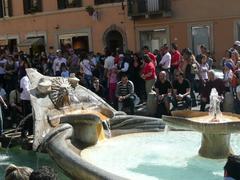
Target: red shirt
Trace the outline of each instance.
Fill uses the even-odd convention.
[[[172,66],[175,68],[178,68],[181,58],[181,55],[179,51],[177,49],[173,54],[172,52],[171,65]]]
[[[150,58],[156,67],[157,64],[157,61],[156,57],[153,53],[149,52],[147,54]]]
[[[144,79],[146,80],[150,80],[155,79],[156,75],[156,70],[154,65],[153,62],[148,62],[150,63],[146,63],[143,69],[143,74],[145,75],[151,72],[151,76]]]

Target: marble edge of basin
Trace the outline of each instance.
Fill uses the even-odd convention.
[[[198,122],[190,119],[203,116],[207,116],[208,114],[207,112],[191,111],[173,111],[172,114],[174,116],[163,116],[162,119],[165,123],[171,127],[186,130],[193,130],[204,133],[215,134],[226,134],[238,132],[240,131],[240,115],[235,114],[231,113],[223,113],[223,115],[225,115],[235,117],[239,119],[239,121],[232,121],[208,122],[204,121],[202,122]]]

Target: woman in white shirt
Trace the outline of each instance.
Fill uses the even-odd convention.
[[[92,83],[92,68],[90,60],[86,57],[88,56],[84,56],[84,57],[80,64],[82,70],[84,74],[84,78],[85,82],[87,88],[90,88]]]

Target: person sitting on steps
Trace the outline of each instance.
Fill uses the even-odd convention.
[[[157,110],[157,114],[156,112],[157,117],[161,117],[163,115],[170,115],[170,106],[171,96],[172,86],[170,81],[168,80],[167,79],[167,73],[165,71],[161,71],[158,76],[158,79],[156,83],[155,82],[155,87],[157,98],[157,105],[158,103]]]
[[[184,74],[181,72],[177,72],[176,75],[176,79],[173,83],[173,96],[172,100],[173,108],[174,110],[178,108],[178,102],[183,101],[184,101],[184,104],[185,108],[191,110],[191,103],[192,101],[190,95],[191,89],[190,82],[186,79],[184,78]]]
[[[118,102],[118,110],[121,111],[123,110],[123,107],[130,107],[130,113],[133,114],[134,114],[134,97],[135,99],[134,92],[134,83],[133,85],[132,81],[128,80],[128,76],[126,74],[122,74],[121,81],[117,83],[116,94],[116,95]]]

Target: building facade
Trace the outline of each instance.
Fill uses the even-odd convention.
[[[0,18],[0,46],[8,46],[11,51],[17,48],[26,51],[33,44],[43,44],[46,50],[51,46],[55,48],[62,48],[66,45],[71,45],[76,50],[81,50],[99,52],[103,52],[104,48],[108,46],[115,48],[119,47],[125,49],[134,49],[135,46],[133,20],[128,19],[127,8],[121,1],[117,0],[94,0],[15,0],[0,0]],[[87,12],[86,7],[90,8],[94,8],[94,12]]]
[[[136,50],[147,44],[152,50],[157,49],[167,42],[169,44],[173,42],[178,44],[180,48],[190,47],[194,51],[195,55],[199,53],[199,46],[203,44],[207,46],[214,58],[218,61],[225,55],[225,50],[233,46],[234,41],[240,39],[240,13],[239,9],[240,1],[234,0],[230,1],[224,0],[203,0],[201,1],[195,0],[129,0],[129,14],[133,17],[136,37]],[[144,3],[144,6],[140,5]]]
[[[8,46],[10,50],[18,48],[22,49],[27,48],[32,44],[36,43],[41,43],[47,51],[50,45],[56,48],[64,48],[65,45],[71,45],[74,49],[98,52],[103,52],[105,47],[128,49],[135,51],[139,51],[143,45],[148,45],[152,50],[159,49],[163,44],[168,43],[176,42],[180,48],[189,47],[197,54],[199,46],[202,44],[206,45],[217,60],[223,56],[226,49],[232,46],[234,41],[240,39],[240,13],[239,9],[240,1],[236,0],[214,0],[210,1],[206,0],[199,1],[195,0],[104,0],[0,0],[0,46]]]

